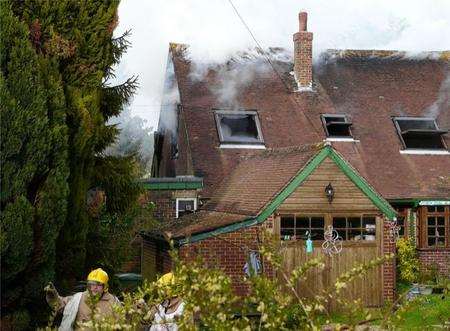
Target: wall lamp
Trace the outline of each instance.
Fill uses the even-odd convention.
[[[329,203],[331,203],[334,197],[334,189],[330,182],[325,188],[325,193]]]

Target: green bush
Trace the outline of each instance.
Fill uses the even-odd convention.
[[[417,257],[415,245],[411,239],[404,238],[400,238],[396,243],[397,247],[397,257],[398,255],[397,265],[399,272],[400,280],[408,283],[418,282],[419,271],[418,267],[419,265],[419,261]]]

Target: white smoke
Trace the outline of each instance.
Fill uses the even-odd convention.
[[[450,48],[450,25],[449,20],[450,0],[435,0],[431,2],[420,0],[401,1],[379,0],[360,1],[306,0],[300,2],[293,0],[278,1],[234,0],[233,2],[264,49],[271,46],[285,47],[289,52],[293,50],[292,36],[298,29],[298,11],[303,10],[308,12],[308,30],[314,32],[313,53],[316,58],[323,49],[379,49],[404,50],[414,53],[431,50],[439,51]],[[190,57],[200,63],[221,63],[237,52],[257,46],[227,1],[221,0],[150,0],[123,0],[119,8],[119,17],[120,21],[117,34],[132,28],[131,48],[123,58],[119,70],[125,78],[137,73],[141,85],[139,92],[131,106],[132,112],[148,120],[149,125],[156,127],[158,120],[169,41],[190,44]]]
[[[447,72],[446,77],[442,82],[440,88],[438,96],[434,103],[427,108],[424,113],[424,116],[429,117],[435,118],[435,119],[439,117],[440,112],[443,110],[450,110],[450,72]],[[448,118],[447,121],[448,123]]]
[[[119,136],[117,138],[116,142],[105,150],[105,154],[110,155],[127,156],[133,154],[137,155],[140,165],[144,175],[148,175],[151,170],[151,164],[153,156],[153,142],[154,138],[153,133],[153,128],[148,126],[145,120],[138,116],[133,116],[129,108],[125,108],[119,116],[111,119],[108,124],[116,124],[120,130]]]

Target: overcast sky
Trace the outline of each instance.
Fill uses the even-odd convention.
[[[292,36],[298,29],[298,11],[303,10],[308,12],[308,30],[314,33],[313,52],[316,57],[322,50],[330,48],[343,49],[378,49],[401,50],[416,52],[431,50],[450,50],[450,0],[348,0],[344,1],[326,0],[293,1],[289,0],[232,0],[235,6],[263,48],[273,46],[281,46],[289,49],[293,49]],[[126,30],[133,30],[130,39],[132,46],[124,56],[117,71],[119,81],[130,75],[139,75],[140,88],[131,105],[132,114],[147,119],[147,125],[156,129],[169,42],[189,43],[192,58],[198,61],[221,61],[234,52],[256,46],[250,35],[233,10],[228,0],[122,0],[119,9],[119,25],[115,34],[120,34]]]

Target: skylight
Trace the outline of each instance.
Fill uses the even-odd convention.
[[[264,142],[262,137],[260,125],[257,113],[256,111],[233,111],[217,110],[215,113],[216,122],[218,130],[220,141],[223,144],[263,144]]]
[[[447,130],[440,130],[433,118],[407,117],[396,117],[394,120],[395,126],[405,148],[408,149],[412,149],[441,150],[446,148],[441,136],[447,133]]]
[[[352,138],[352,135],[349,127],[353,124],[347,119],[346,115],[330,114],[321,115],[322,121],[327,137],[346,138]]]

